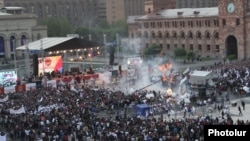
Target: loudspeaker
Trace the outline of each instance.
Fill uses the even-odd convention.
[[[36,76],[38,76],[38,56],[39,55],[35,54],[33,56],[33,74]]]
[[[114,65],[114,47],[110,47],[110,54],[109,63],[110,65]]]
[[[112,73],[112,77],[118,77],[118,70],[114,70],[110,73]]]
[[[118,68],[119,68],[119,72],[121,75],[122,70],[122,66],[120,64]]]

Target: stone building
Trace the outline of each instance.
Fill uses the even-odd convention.
[[[14,54],[17,53],[16,57],[18,58],[22,58],[23,56],[22,52],[16,52],[14,48],[23,45],[27,42],[31,42],[47,36],[47,27],[45,26],[39,26],[37,23],[37,16],[33,14],[26,14],[22,12],[24,8],[20,7],[5,7],[1,9],[0,16],[0,58],[9,60],[13,59]],[[11,13],[16,13],[14,14],[9,14]]]
[[[250,58],[250,33],[250,0],[218,0],[218,7],[202,8],[169,9],[154,13],[138,17],[135,19],[129,21],[129,36],[130,40],[136,39],[140,39],[140,45],[142,49],[152,44],[159,44],[162,48],[162,52],[172,55],[175,48],[183,48],[188,51],[191,51],[203,56],[216,57],[224,57],[233,55],[239,59],[245,59]]]

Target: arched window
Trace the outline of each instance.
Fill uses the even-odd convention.
[[[181,38],[185,39],[185,33],[183,32],[181,32]]]
[[[158,33],[158,37],[161,38],[162,38],[162,34],[160,30]]]
[[[145,36],[143,37],[148,38],[148,34],[145,30],[144,35]]]
[[[200,39],[202,38],[201,32],[197,32],[197,38]]]
[[[151,33],[151,37],[154,38],[155,38],[155,34],[153,30]]]
[[[209,39],[210,39],[210,33],[208,32],[206,32],[206,38]]]
[[[177,33],[175,32],[173,32],[173,38],[177,38]]]
[[[169,38],[169,32],[165,32],[165,37],[168,38]]]
[[[193,33],[191,32],[189,32],[189,38],[193,39]]]
[[[141,32],[139,32],[137,33],[138,37],[141,37]]]
[[[215,32],[214,37],[215,39],[219,39],[219,33],[217,32]]]

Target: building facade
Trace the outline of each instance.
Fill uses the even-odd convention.
[[[157,12],[164,9],[172,9],[176,8],[176,0],[145,0],[144,7],[144,12],[145,10],[144,14],[148,14]]]
[[[250,16],[250,0],[218,0],[218,7],[204,8],[194,8],[172,9],[165,10],[153,14],[145,15],[130,21],[129,26],[129,37],[131,40],[136,39],[140,39],[141,43],[141,48],[145,48],[152,44],[157,44],[162,46],[162,52],[169,54],[173,54],[173,51],[177,48],[184,48],[185,50],[194,52],[202,56],[213,57],[221,57],[221,58],[233,55],[239,59],[246,59],[250,58]]]
[[[25,14],[21,12],[16,12],[21,14],[12,14],[1,12],[0,13],[0,58],[10,60],[14,59],[14,54],[16,53],[16,57],[18,58],[22,58],[23,56],[22,52],[16,52],[16,51],[15,48],[19,46],[23,45],[27,42],[31,42],[47,36],[47,27],[45,26],[39,26],[37,23],[37,16],[33,14]],[[23,9],[20,7],[5,7],[5,10],[8,9],[7,11],[15,10],[18,11]]]
[[[210,7],[217,7],[218,5],[218,0],[176,0],[176,8],[195,8]]]
[[[66,18],[70,23],[73,27],[78,27],[84,25],[90,26],[94,26],[96,22],[98,19],[98,11],[97,9],[99,8],[98,4],[98,0],[41,0],[5,0],[4,2],[5,6],[15,6],[24,7],[25,9],[25,13],[31,13],[37,15],[39,20],[46,19],[44,18],[51,17]]]

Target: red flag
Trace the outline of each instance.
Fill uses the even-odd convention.
[[[16,87],[16,92],[20,92],[18,93],[26,91],[26,87],[25,84],[21,84],[23,85],[16,85],[15,89]]]
[[[0,94],[4,94],[4,87],[0,87]]]

